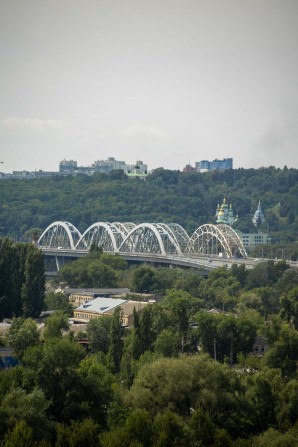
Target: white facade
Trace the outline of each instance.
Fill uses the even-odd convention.
[[[242,241],[245,248],[251,248],[257,245],[261,245],[270,243],[270,238],[268,234],[264,233],[247,233],[237,232],[239,235]]]

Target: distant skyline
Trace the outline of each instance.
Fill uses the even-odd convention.
[[[291,167],[298,168],[298,0],[83,0],[1,0],[0,5],[0,162],[0,171],[35,170],[56,171],[62,159],[74,159],[81,165],[90,165],[95,161],[111,157],[131,163],[142,159],[150,170],[159,167],[182,170],[186,164],[194,165],[197,160],[233,158],[235,168],[258,168],[262,166]]]

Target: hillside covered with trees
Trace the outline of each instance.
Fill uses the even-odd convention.
[[[24,180],[6,180],[0,182],[0,236],[9,236],[23,241],[28,239],[33,227],[43,231],[52,221],[63,220],[71,222],[82,232],[97,221],[110,222],[116,221],[123,222],[130,221],[135,223],[150,222],[176,222],[183,226],[190,235],[203,223],[214,223],[215,209],[225,196],[232,205],[235,213],[239,217],[234,227],[246,232],[256,231],[250,221],[260,199],[266,220],[260,230],[270,233],[273,243],[291,243],[297,240],[298,224],[298,169],[267,167],[258,169],[236,169],[223,172],[189,173],[167,170],[161,168],[157,169],[144,180],[136,178],[130,179],[121,171],[113,171],[109,174],[97,174],[91,177],[80,175],[73,177],[53,177],[46,179]]]

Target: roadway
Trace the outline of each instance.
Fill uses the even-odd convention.
[[[179,255],[169,254],[164,255],[160,254],[140,253],[123,253],[122,251],[119,255],[124,257],[129,262],[136,262],[152,264],[163,264],[183,267],[204,269],[209,271],[224,266],[230,269],[233,264],[241,265],[245,264],[246,268],[250,269],[260,262],[268,261],[268,259],[242,258],[224,258],[214,255],[210,256],[206,255],[192,254]],[[61,258],[78,258],[86,256],[89,250],[76,249],[74,250],[68,249],[41,248],[45,256],[54,257],[57,261]],[[290,266],[297,268],[297,262],[287,261]],[[276,262],[279,260],[273,260]]]

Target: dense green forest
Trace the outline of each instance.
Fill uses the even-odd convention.
[[[56,220],[65,220],[71,222],[82,232],[97,221],[111,222],[116,221],[123,222],[130,221],[135,223],[150,222],[176,222],[183,226],[190,235],[202,224],[213,223],[217,204],[222,202],[224,196],[233,205],[234,213],[240,217],[234,227],[244,231],[252,232],[256,229],[252,226],[251,219],[260,199],[266,220],[261,230],[270,233],[273,243],[290,243],[297,240],[298,222],[298,170],[294,169],[269,167],[257,169],[236,169],[223,172],[185,173],[160,168],[149,174],[146,180],[130,179],[121,171],[114,171],[109,174],[97,174],[91,177],[80,175],[73,177],[53,177],[46,179],[24,180],[8,180],[0,182],[0,236],[8,236],[21,240],[28,240],[30,230],[37,227],[40,231]]]
[[[298,447],[298,378],[297,373],[298,351],[298,270],[289,267],[285,261],[269,261],[258,263],[252,270],[236,264],[229,270],[225,267],[214,270],[205,278],[196,271],[143,266],[130,268],[120,256],[109,255],[95,249],[87,257],[73,262],[62,268],[57,279],[67,281],[69,285],[89,286],[130,285],[133,299],[137,299],[137,292],[151,291],[160,294],[160,302],[147,306],[140,317],[135,311],[133,329],[122,328],[120,307],[112,315],[91,320],[85,332],[69,332],[68,316],[73,312],[63,293],[47,293],[43,305],[44,309],[56,309],[45,321],[43,330],[38,330],[36,322],[25,315],[13,319],[8,335],[0,337],[0,344],[12,347],[22,364],[0,372],[0,447],[185,447]],[[250,355],[256,335],[263,336],[270,349],[262,356]],[[84,349],[79,343],[88,338],[89,350]],[[20,245],[3,240],[11,248]],[[223,311],[210,312],[214,307]]]

